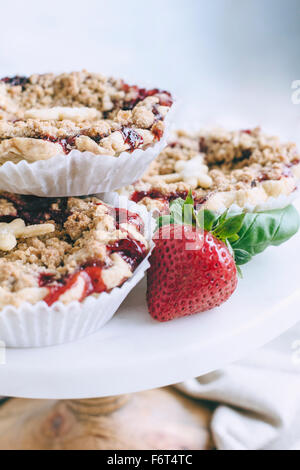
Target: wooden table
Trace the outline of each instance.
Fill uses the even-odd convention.
[[[213,406],[193,400],[188,399],[172,388],[166,388],[120,396],[86,400],[45,400],[11,399],[2,402],[0,409],[0,450],[161,450],[205,450],[212,449],[213,445],[209,429]]]

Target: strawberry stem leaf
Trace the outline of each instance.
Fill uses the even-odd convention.
[[[243,214],[239,214],[228,218],[223,220],[220,223],[220,218],[217,225],[214,229],[213,228],[212,234],[217,238],[224,241],[226,239],[228,239],[232,237],[235,237],[241,229],[242,227],[245,216],[244,212]]]
[[[234,251],[234,256],[236,264],[240,266],[241,265],[243,265],[251,261],[252,257],[248,252],[242,249],[237,249],[232,251]]]
[[[192,225],[198,228],[212,233],[212,235],[225,243],[235,260],[237,267],[246,264],[256,255],[262,252],[269,246],[278,246],[285,242],[295,235],[299,229],[300,223],[299,212],[291,205],[283,209],[278,209],[269,211],[254,213],[241,213],[233,215],[229,215],[228,209],[221,215],[207,209],[195,211],[195,204],[191,191],[185,200],[179,198],[173,201],[170,205],[170,214],[159,217],[158,222],[158,227],[171,224],[186,225]]]
[[[239,265],[235,266],[237,267],[237,271],[240,278],[243,279],[243,274],[241,269]]]
[[[218,220],[219,216],[215,213],[211,211],[207,210],[201,210],[197,215],[198,226],[206,231],[211,232],[215,226]]]
[[[192,191],[190,190],[184,202],[184,205],[192,205],[194,208],[194,201],[192,193]]]

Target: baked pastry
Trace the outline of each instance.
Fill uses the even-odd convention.
[[[16,195],[9,193],[0,193],[0,309],[7,305],[19,306],[24,302],[34,303],[44,300],[49,306],[58,301],[67,304],[73,301],[83,301],[88,295],[97,295],[103,292],[109,292],[114,288],[120,286],[133,275],[134,271],[146,256],[149,250],[149,244],[143,234],[144,227],[143,222],[138,214],[109,206],[95,197],[50,199]]]
[[[288,196],[296,190],[298,181],[300,177],[300,156],[295,145],[291,143],[281,143],[278,138],[265,135],[258,127],[252,130],[228,131],[223,130],[203,131],[192,135],[183,131],[178,131],[175,137],[150,166],[148,170],[141,180],[120,192],[128,194],[131,200],[144,205],[150,210],[156,210],[163,212],[168,209],[169,202],[179,197],[185,198],[189,191],[192,190],[195,203],[211,210],[217,210],[227,208],[234,204],[243,207],[247,204],[257,206],[267,201],[272,197],[276,198],[281,195]]]
[[[124,81],[105,77],[101,75],[83,71],[57,75],[49,74],[26,77],[7,77],[0,80],[0,164],[10,161],[16,163],[22,160],[33,162],[39,160],[46,160],[60,153],[68,154],[74,149],[91,152],[97,155],[108,155],[117,156],[124,151],[131,152],[138,148],[145,149],[161,139],[164,132],[164,120],[173,102],[170,92],[154,89],[149,90],[128,85]]]

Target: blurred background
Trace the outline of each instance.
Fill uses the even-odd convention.
[[[244,128],[250,126],[261,125],[267,130],[299,141],[300,129],[300,105],[293,105],[291,101],[291,85],[293,80],[300,80],[300,0],[194,0],[109,1],[99,0],[42,0],[13,1],[1,2],[0,57],[0,75],[29,74],[33,72],[58,72],[85,69],[123,77],[134,82],[145,82],[153,86],[170,89],[176,94],[180,105],[176,116],[177,124],[188,126],[215,124]]]

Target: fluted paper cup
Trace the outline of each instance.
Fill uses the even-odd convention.
[[[208,199],[208,204],[204,205],[199,205],[197,208],[200,210],[202,206],[221,214],[227,210],[230,212],[236,212],[240,211],[249,212],[259,212],[280,209],[282,209],[294,203],[294,201],[300,197],[299,183],[298,186],[293,192],[288,195],[283,194],[277,197],[269,197],[264,201],[254,204],[250,202],[247,202],[243,204],[239,204],[235,203],[227,205],[221,203],[210,205]],[[123,188],[120,192],[121,196],[130,198],[132,192],[126,188]],[[150,211],[156,218],[159,213],[155,208],[154,210]],[[102,194],[98,196],[103,199],[103,198],[109,196],[106,194]],[[111,195],[115,195],[119,193],[112,192]],[[143,204],[137,204],[140,206]]]
[[[270,197],[266,200],[262,202],[255,204],[248,202],[244,204],[240,204],[234,203],[229,206],[221,205],[216,209],[216,212],[221,214],[227,210],[230,212],[236,212],[240,211],[249,212],[258,212],[274,210],[279,209],[283,209],[293,203],[300,195],[299,187],[294,191],[288,195],[283,194],[277,197]]]
[[[129,201],[124,197],[113,195],[109,200],[114,207],[121,207],[137,213],[141,216],[145,224],[145,236],[150,244],[150,250],[147,256],[137,268],[130,279],[125,282],[121,287],[116,287],[109,293],[104,292],[95,296],[88,297],[82,302],[75,301],[67,305],[57,302],[50,307],[43,301],[33,305],[26,303],[19,307],[7,306],[0,312],[0,339],[8,348],[25,348],[50,346],[74,341],[96,332],[103,327],[114,315],[125,298],[144,276],[150,265],[148,260],[155,243],[151,240],[154,221],[145,208]]]
[[[165,129],[162,139],[146,149],[137,149],[132,152],[123,152],[117,157],[109,155],[96,155],[90,152],[81,152],[75,149],[67,155],[61,153],[47,160],[28,163],[25,159],[16,164],[9,161],[0,167],[0,191],[6,191],[21,194],[33,195],[41,197],[64,197],[88,195],[113,191],[136,181],[144,174],[150,164],[161,152],[167,144],[172,113],[174,113],[175,104],[172,105],[164,121]]]

